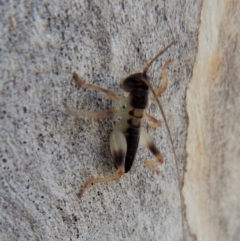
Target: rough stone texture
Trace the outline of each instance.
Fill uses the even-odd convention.
[[[191,76],[196,50],[201,1],[104,1],[2,1],[0,7],[0,29],[1,129],[1,147],[0,240],[163,240],[182,240],[181,221],[181,207],[174,160],[165,126],[149,132],[154,138],[166,161],[162,166],[160,175],[154,175],[143,166],[144,160],[154,158],[146,151],[140,147],[132,171],[123,177],[120,181],[95,185],[79,200],[76,195],[87,179],[93,176],[104,176],[115,172],[110,156],[109,147],[109,136],[117,118],[100,121],[93,121],[89,119],[77,119],[64,115],[64,106],[94,111],[109,109],[115,106],[103,94],[76,88],[71,78],[72,72],[77,71],[86,81],[112,89],[119,94],[124,94],[119,88],[120,80],[133,72],[140,70],[152,56],[175,38],[178,42],[159,58],[148,73],[153,77],[153,86],[159,86],[161,67],[170,56],[173,60],[168,70],[169,84],[167,91],[162,96],[163,105],[172,134],[180,168],[181,177],[186,158],[185,145],[187,122],[185,107],[186,88]],[[157,105],[154,101],[148,111],[156,117],[162,119]],[[189,234],[185,223],[186,240],[193,240]]]
[[[193,72],[193,76],[190,83],[187,95],[187,110],[189,118],[189,122],[187,142],[187,154],[188,154],[185,178],[184,179],[184,195],[186,206],[187,217],[191,232],[195,235],[197,240],[216,241],[233,241],[240,240],[240,127],[240,41],[240,1],[234,1],[214,0],[212,1],[204,1],[201,16],[201,24],[199,34],[199,45]]]

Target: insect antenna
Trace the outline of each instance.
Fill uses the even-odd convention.
[[[162,50],[154,57],[150,60],[150,63],[149,61],[143,70],[143,73],[146,74],[149,68],[156,59],[164,52],[172,45],[176,42],[174,41],[169,44]]]
[[[183,198],[181,192],[181,187],[180,178],[179,167],[177,159],[177,157],[173,143],[173,141],[169,126],[167,120],[161,103],[152,86],[148,81],[144,80],[144,81],[148,86],[153,94],[156,100],[160,110],[163,117],[168,134],[170,140],[171,146],[173,153],[175,162],[177,177],[178,183],[179,195],[181,202],[181,218],[182,234],[183,240],[185,240],[184,225],[184,211]],[[174,41],[173,41],[162,50],[154,57],[150,60],[150,61],[145,67],[143,71],[144,75],[145,73],[146,75],[149,68],[156,59],[166,50],[173,44],[176,42]],[[171,59],[170,60],[169,58],[168,63],[170,63]]]

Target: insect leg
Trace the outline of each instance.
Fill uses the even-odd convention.
[[[113,101],[118,102],[120,101],[119,97],[113,92],[109,90],[96,85],[91,84],[86,82],[75,72],[73,72],[72,78],[74,79],[76,84],[79,86],[81,86],[85,88],[92,89],[92,90],[104,92],[108,97],[110,99]]]
[[[145,120],[149,121],[148,126],[151,128],[156,128],[160,126],[161,126],[161,121],[158,120],[152,116],[146,113],[145,112],[144,119]]]
[[[168,67],[171,61],[171,59],[168,59],[164,65],[162,69],[162,72],[161,73],[163,81],[162,86],[154,90],[154,92],[155,92],[157,96],[159,96],[166,90],[168,81],[167,77],[167,73],[166,70]],[[154,93],[150,93],[149,97],[150,99],[154,99],[155,98],[153,94]]]
[[[127,145],[125,137],[123,133],[119,131],[118,132],[116,127],[115,129],[110,136],[110,147],[112,156],[114,163],[117,168],[117,173],[107,177],[97,178],[93,178],[88,181],[87,182],[84,186],[82,190],[78,193],[78,197],[81,198],[84,193],[91,185],[95,183],[106,182],[120,179],[121,177],[124,173],[125,172],[124,167],[125,158],[127,150]]]
[[[82,190],[78,193],[78,197],[81,198],[85,192],[86,192],[88,188],[89,189],[92,184],[97,183],[106,182],[110,181],[117,180],[123,175],[124,172],[120,167],[117,171],[117,173],[107,177],[97,178],[92,178],[87,181]]]
[[[125,167],[124,169],[125,163],[125,159],[127,151],[127,142],[125,137],[123,133],[118,129],[118,124],[114,129],[110,137],[110,145],[111,155],[113,159],[115,167],[118,169],[120,168],[121,169],[125,172]]]
[[[114,109],[108,110],[109,111],[97,112],[90,112],[82,110],[72,109],[73,108],[69,108],[67,109],[66,110],[66,114],[68,114],[72,115],[76,117],[87,117],[95,119],[95,120],[108,118],[113,116],[118,113],[118,110]]]
[[[145,164],[147,168],[156,173],[159,173],[159,171],[157,168],[157,166],[163,163],[163,158],[159,150],[158,150],[151,137],[144,128],[141,129],[140,140],[140,144],[145,147],[149,149],[152,154],[157,158],[157,161],[151,161],[149,160],[145,161]]]

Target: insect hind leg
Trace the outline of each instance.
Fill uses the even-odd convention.
[[[107,182],[120,179],[121,177],[125,172],[124,164],[125,162],[125,158],[127,150],[127,146],[126,139],[123,133],[116,127],[112,133],[110,137],[110,147],[112,156],[114,163],[117,168],[117,173],[110,176],[99,178],[92,178],[87,181],[82,190],[78,193],[78,197],[81,198],[84,193],[90,188],[92,184],[96,183]]]
[[[80,199],[86,191],[90,188],[92,184],[98,183],[111,181],[120,179],[123,174],[124,174],[124,169],[123,171],[120,167],[117,171],[117,173],[110,176],[98,178],[93,178],[89,179],[81,190],[77,195]]]
[[[145,166],[150,170],[155,173],[159,174],[161,172],[158,170],[158,166],[163,163],[163,158],[159,150],[158,150],[151,137],[144,128],[141,129],[140,140],[140,144],[150,150],[150,152],[158,159],[155,161],[149,160],[145,161]]]

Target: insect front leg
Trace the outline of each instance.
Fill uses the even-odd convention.
[[[74,79],[75,83],[79,86],[97,91],[104,92],[107,96],[107,97],[113,101],[118,102],[120,102],[120,98],[113,92],[109,90],[96,85],[91,84],[86,82],[75,72],[73,72],[72,78]]]
[[[166,71],[171,61],[171,59],[168,59],[164,65],[162,69],[162,72],[161,73],[163,81],[162,86],[154,90],[154,91],[157,97],[158,96],[159,96],[166,90],[168,81],[167,74],[167,72]],[[154,93],[150,93],[149,97],[150,99],[154,99],[156,97],[152,94]]]
[[[163,158],[159,150],[158,150],[151,137],[144,128],[141,129],[140,140],[140,144],[150,150],[150,151],[157,159],[158,160],[154,161],[149,160],[145,161],[145,164],[147,168],[154,172],[158,174],[159,173],[159,169],[158,171],[157,166],[163,163]]]
[[[72,115],[76,117],[85,117],[92,118],[96,120],[108,118],[118,113],[118,110],[114,109],[109,110],[100,112],[90,112],[82,110],[79,110],[71,108],[67,108],[65,112],[68,114]],[[116,102],[117,102],[121,103],[122,99],[123,98],[119,98],[116,94],[109,90],[96,85],[91,84],[86,82],[75,72],[74,71],[72,76],[75,81],[75,83],[79,86],[97,91],[104,92],[107,96],[110,99]]]
[[[81,198],[82,196],[91,185],[95,183],[107,182],[120,179],[123,174],[124,174],[125,170],[124,166],[125,162],[125,158],[127,150],[127,145],[125,137],[123,133],[119,131],[114,130],[111,135],[110,138],[110,147],[113,160],[117,170],[116,174],[111,175],[107,177],[95,178],[91,178],[91,179],[87,181],[82,190],[78,193],[78,197]]]

